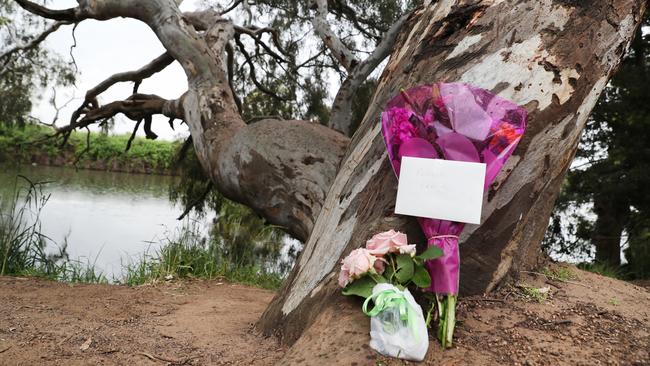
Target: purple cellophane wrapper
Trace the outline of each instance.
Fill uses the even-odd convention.
[[[402,156],[486,163],[485,191],[490,186],[503,166],[514,150],[524,133],[527,117],[525,109],[484,89],[461,83],[436,83],[412,88],[399,94],[388,103],[382,114],[382,130],[391,163],[398,178]],[[418,221],[430,245],[435,245],[443,249],[444,256],[425,263],[432,279],[431,293],[454,295],[458,294],[459,274],[459,254],[457,237],[464,228],[464,223],[418,217]]]

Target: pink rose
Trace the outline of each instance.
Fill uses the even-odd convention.
[[[395,253],[400,251],[399,247],[407,245],[407,237],[405,233],[397,232],[391,229],[392,230],[377,234],[367,241],[366,246],[370,253],[376,256],[382,256],[388,253]]]
[[[340,272],[338,280],[339,286],[343,288],[347,286],[347,285],[350,281],[349,271],[345,269],[342,267]]]
[[[349,283],[367,273],[371,271],[375,273],[375,265],[377,258],[364,248],[361,248],[354,250],[345,258],[342,261],[341,271],[339,275],[339,286],[344,287]]]

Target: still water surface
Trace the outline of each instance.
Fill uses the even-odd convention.
[[[24,183],[16,177],[20,173],[35,182],[49,181],[44,190],[51,195],[41,214],[42,232],[58,244],[68,242],[67,251],[70,258],[92,263],[110,279],[120,277],[123,263],[136,260],[146,252],[153,253],[166,237],[172,237],[183,227],[183,222],[176,220],[183,210],[169,201],[167,188],[173,177],[150,175],[116,173],[53,167],[31,166],[11,167],[0,164],[0,195],[4,198],[10,198],[17,182]],[[200,229],[206,232],[208,218],[198,222]]]

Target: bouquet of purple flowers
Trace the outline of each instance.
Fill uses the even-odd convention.
[[[420,86],[402,92],[388,103],[382,115],[382,130],[391,163],[398,178],[402,156],[486,163],[485,191],[491,185],[507,160],[513,152],[524,133],[527,117],[525,109],[486,90],[462,83],[438,83]],[[418,221],[428,241],[428,246],[435,246],[443,250],[443,256],[425,262],[431,278],[431,286],[426,290],[436,295],[439,320],[438,337],[444,348],[451,347],[455,322],[455,307],[459,284],[459,260],[458,238],[464,227],[464,223],[418,217]]]

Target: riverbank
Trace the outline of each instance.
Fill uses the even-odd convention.
[[[129,151],[125,151],[130,135],[110,135],[92,132],[88,137],[90,144],[87,144],[87,136],[85,132],[73,132],[67,144],[63,147],[57,146],[61,139],[45,139],[53,132],[49,127],[38,125],[12,126],[0,123],[0,163],[25,164],[31,164],[49,166],[73,166],[80,169],[85,169],[114,172],[173,175],[172,166],[175,154],[181,143],[177,141],[148,140],[144,138],[137,137],[133,140]]]
[[[90,364],[131,365],[185,364],[190,365],[403,365],[412,363],[380,357],[368,347],[368,319],[361,311],[361,302],[342,297],[336,314],[326,314],[291,348],[283,347],[276,338],[261,337],[252,327],[272,298],[274,292],[219,280],[172,281],[136,287],[82,284],[72,285],[30,278],[0,277],[0,364],[83,365]],[[523,274],[520,281],[530,286],[550,288],[544,301],[532,298],[520,286],[506,286],[487,297],[461,297],[458,312],[459,320],[454,348],[443,352],[434,339],[430,338],[430,348],[424,364],[441,365],[650,365],[650,290],[563,265],[575,275],[572,281],[553,280],[534,274]]]
[[[294,260],[289,250],[297,245],[280,232],[266,226],[252,211],[229,202],[222,202],[219,223],[214,223],[211,216],[189,217],[181,221],[176,219],[182,209],[171,204],[167,197],[167,188],[173,177],[153,175],[111,173],[47,167],[22,166],[22,170],[0,169],[0,275],[20,276],[27,275],[73,283],[82,282],[98,283],[106,282],[127,284],[132,286],[181,278],[223,278],[236,282],[272,289],[277,289]]]

